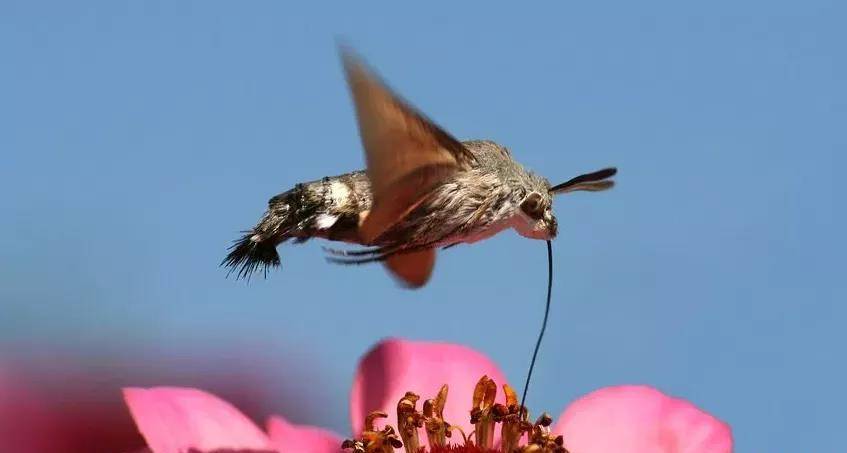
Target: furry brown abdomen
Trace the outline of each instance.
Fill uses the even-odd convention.
[[[301,244],[314,236],[331,240],[359,243],[358,226],[361,213],[370,209],[372,201],[369,182],[364,172],[354,172],[296,185],[293,189],[269,199],[267,211],[257,225],[234,243],[222,264],[237,274],[238,278],[248,277],[260,267],[266,275],[268,268],[281,265],[276,246],[291,239]]]

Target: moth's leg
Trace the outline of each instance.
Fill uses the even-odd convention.
[[[381,247],[377,247],[368,249],[352,250],[344,250],[326,247],[323,247],[324,251],[334,256],[346,257],[353,256],[370,256],[375,255],[382,254],[386,252],[386,248]]]
[[[327,261],[337,264],[352,265],[359,265],[377,262],[382,262],[386,260],[390,255],[379,255],[370,257],[362,258],[344,258],[332,256],[327,256]]]
[[[326,257],[328,261],[339,264],[364,264],[376,262],[381,262],[387,259],[388,257],[402,249],[402,246],[396,245],[394,246],[387,246],[356,250],[342,250],[327,248],[323,248],[330,256]]]
[[[409,247],[397,246],[392,246],[380,247],[371,249],[347,251],[343,250],[325,249],[331,256],[326,257],[328,261],[339,264],[366,264],[376,262],[381,262],[396,254],[409,253],[431,248],[433,244],[429,243],[427,244]]]

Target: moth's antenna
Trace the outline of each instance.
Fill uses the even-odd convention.
[[[547,247],[548,267],[548,276],[547,295],[544,315],[542,325],[534,350],[528,372],[519,409],[519,410],[523,410],[533,370],[540,347],[546,328],[551,302],[553,271],[553,262],[551,241],[547,239],[546,243]]]
[[[608,189],[614,186],[614,181],[609,179],[617,173],[617,168],[611,167],[590,173],[584,174],[573,178],[568,181],[557,185],[551,188],[551,192],[555,194],[577,191],[600,191]]]

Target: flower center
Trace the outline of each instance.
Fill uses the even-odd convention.
[[[387,424],[380,429],[376,427],[376,420],[389,416],[384,412],[378,411],[371,412],[365,419],[364,430],[358,438],[345,440],[341,447],[356,453],[393,453],[395,448],[403,447],[406,453],[565,453],[563,436],[555,436],[550,429],[552,418],[544,412],[533,423],[529,422],[529,414],[525,407],[519,406],[516,392],[509,385],[502,385],[507,404],[494,403],[498,386],[487,376],[483,376],[475,386],[469,420],[475,429],[467,436],[459,426],[451,425],[444,419],[443,413],[447,398],[448,386],[444,384],[435,397],[424,402],[421,412],[416,406],[420,397],[412,392],[406,392],[397,405],[397,428]],[[424,428],[430,448],[421,447],[419,428]],[[498,448],[494,447],[494,435],[499,423],[502,437]]]

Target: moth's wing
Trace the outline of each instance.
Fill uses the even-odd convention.
[[[434,249],[431,248],[412,252],[395,254],[387,258],[386,265],[392,273],[404,282],[407,287],[412,288],[419,288],[426,284],[431,276],[435,261],[436,254]]]
[[[475,162],[474,155],[460,142],[396,95],[349,49],[342,48],[341,52],[347,79],[355,106],[360,134],[366,156],[367,172],[371,185],[373,204],[369,213],[360,226],[360,235],[365,243],[373,243],[383,233],[409,213],[434,187],[455,173],[471,168]]]

